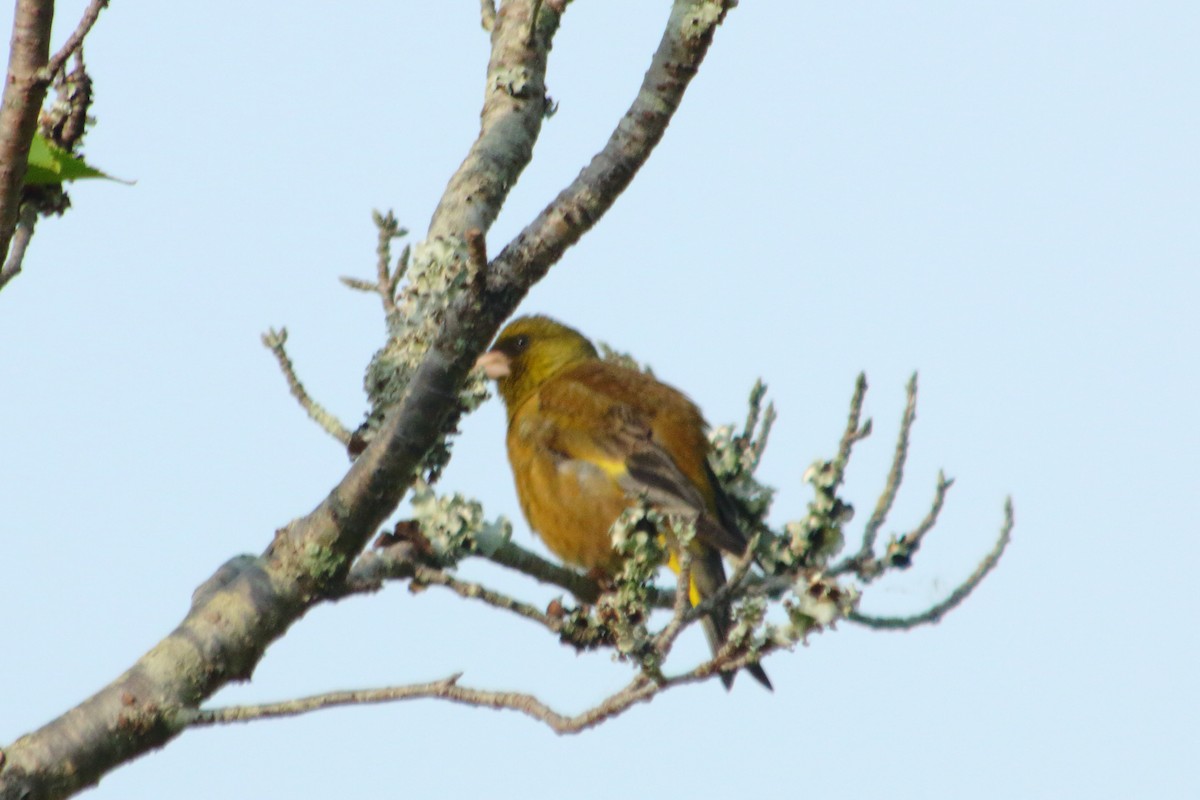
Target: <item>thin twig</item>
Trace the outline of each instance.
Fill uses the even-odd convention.
[[[459,686],[460,673],[441,680],[422,684],[326,693],[277,703],[205,709],[188,709],[175,712],[175,724],[179,727],[197,727],[295,716],[319,710],[350,705],[375,704],[420,699],[441,699],[472,706],[513,710],[546,724],[558,733],[576,733],[624,711],[634,704],[648,699],[658,692],[657,685],[640,682],[640,686],[619,691],[591,709],[572,717],[559,713],[533,695],[515,692],[488,691]]]
[[[412,248],[407,243],[402,249],[400,254],[396,260],[396,264],[392,271],[391,275],[389,289],[394,300],[396,289],[408,268]]]
[[[742,429],[742,436],[748,441],[752,439],[761,414],[761,402],[766,393],[767,388],[762,379],[758,378],[751,390],[749,398],[747,416]]]
[[[263,345],[274,354],[288,384],[291,393],[308,415],[312,419],[324,430],[344,445],[349,444],[351,432],[332,414],[311,398],[296,375],[291,361],[286,351],[287,331],[285,327],[278,330],[270,329],[261,337]]]
[[[540,582],[555,585],[568,591],[583,602],[595,603],[602,592],[596,582],[581,574],[553,563],[511,542],[507,542],[485,557],[496,563],[522,573]]]
[[[578,733],[620,715],[636,704],[647,702],[659,693],[675,686],[706,680],[724,670],[742,668],[759,657],[744,654],[721,662],[714,658],[682,674],[663,678],[661,682],[649,681],[640,673],[630,683],[598,704],[574,716],[568,716],[556,711],[536,696],[524,693],[483,690],[460,686],[461,672],[434,682],[390,687],[325,693],[277,703],[225,707],[209,709],[178,709],[173,714],[172,724],[177,728],[198,727],[290,717],[325,709],[353,705],[366,705],[421,699],[439,699],[471,706],[516,711],[545,724],[559,734]]]
[[[386,547],[370,549],[362,554],[355,562],[343,583],[328,590],[326,596],[332,599],[340,599],[358,594],[371,593],[380,590],[387,580],[410,580],[416,572],[417,565],[425,562],[409,542],[399,542]],[[491,553],[474,555],[525,575],[539,582],[562,588],[584,603],[596,603],[602,592],[601,587],[588,576],[549,561],[513,542],[504,542]],[[668,587],[651,587],[651,604],[656,608],[672,608],[675,596],[674,590]],[[778,591],[785,587],[781,585],[773,588]]]
[[[37,221],[37,212],[32,204],[23,204],[20,210],[17,227],[11,242],[9,255],[0,271],[0,289],[21,272],[25,255],[35,229]]]
[[[678,636],[687,625],[685,619],[690,603],[690,586],[692,566],[692,554],[685,549],[681,549],[679,556],[679,568],[673,601],[671,618],[653,639],[653,644],[664,662]]]
[[[487,605],[510,612],[538,623],[557,634],[562,630],[561,620],[555,618],[531,605],[476,583],[459,580],[446,572],[421,565],[415,565],[412,583],[414,588],[424,585],[440,586],[449,589],[465,599],[479,600]]]
[[[77,153],[86,133],[93,99],[93,83],[87,71],[82,49],[73,55],[74,67],[68,74],[65,66],[55,78],[53,86],[58,99],[50,113],[39,118],[39,129],[43,135],[65,150]]]
[[[879,530],[884,523],[898,493],[903,477],[903,471],[906,460],[911,429],[915,420],[917,395],[917,374],[913,373],[906,388],[906,404],[899,431],[891,468],[883,491],[870,518],[865,525],[859,554],[860,558],[869,558],[873,553]]]
[[[937,623],[950,611],[962,603],[980,584],[990,571],[996,566],[1011,540],[1011,533],[1014,523],[1012,499],[1008,498],[1005,503],[1005,519],[999,536],[994,546],[969,577],[952,592],[945,600],[918,614],[904,617],[882,617],[863,614],[853,610],[848,616],[851,621],[873,629],[892,630],[908,630],[922,625]]]
[[[40,78],[48,82],[61,70],[66,62],[82,45],[86,37],[98,19],[100,12],[108,6],[110,0],[92,0],[84,12],[78,25],[61,48],[49,60],[39,74]]]
[[[379,288],[378,283],[374,283],[369,281],[348,276],[340,276],[339,281],[348,288],[366,293],[377,293]]]
[[[775,576],[769,577],[751,576],[750,570],[754,563],[756,546],[762,533],[756,533],[751,539],[744,553],[733,561],[734,570],[726,581],[717,591],[694,606],[684,602],[683,628],[728,602],[736,595],[750,596],[755,593],[761,595],[779,594],[786,590],[794,579],[789,576]],[[674,598],[664,589],[656,589],[662,597],[655,603],[656,607],[666,607],[669,602],[673,609],[680,606],[679,590],[677,586]],[[690,592],[686,598],[690,600]]]
[[[750,461],[748,467],[750,471],[756,470],[759,465],[768,442],[771,431],[778,416],[773,402],[769,402],[763,414],[761,426],[757,437],[752,438],[749,448]]]
[[[397,283],[401,274],[399,266],[393,271],[391,265],[391,240],[404,235],[408,232],[400,227],[392,211],[388,210],[386,216],[381,217],[376,213],[375,221],[378,229],[377,250],[377,289],[380,294],[385,314],[389,316],[395,312],[395,295]],[[406,266],[406,258],[402,266]]]
[[[947,479],[943,472],[939,471],[934,499],[926,515],[914,530],[901,536],[889,545],[885,558],[889,567],[907,568],[911,563],[913,557],[919,548],[925,535],[935,526],[947,493],[954,483],[953,479]]]
[[[745,582],[754,563],[759,544],[763,534],[761,530],[754,533],[749,540],[742,555],[734,560],[734,569],[727,581],[731,592],[736,590]]]
[[[177,712],[176,723],[181,727],[204,727],[222,724],[291,717],[318,710],[349,705],[363,705],[442,696],[445,690],[454,686],[461,676],[460,672],[441,680],[422,684],[370,689],[332,692],[273,703],[222,707],[210,709],[190,709]]]
[[[829,479],[821,481],[833,499],[837,491],[844,482],[846,470],[855,444],[869,436],[872,431],[872,422],[869,418],[863,423],[862,418],[862,411],[868,386],[865,373],[860,372],[857,377],[851,400],[847,423],[840,440],[835,458],[823,466],[830,471]],[[857,559],[857,555],[846,559],[847,562]]]
[[[845,470],[850,458],[852,449],[855,444],[870,435],[872,427],[870,418],[860,425],[862,410],[868,386],[865,373],[860,372],[857,377],[845,430],[839,444],[837,455],[834,462],[836,473],[835,489],[843,483]]]
[[[390,320],[396,313],[395,299],[397,287],[407,267],[409,248],[405,247],[393,270],[391,263],[391,241],[409,234],[407,230],[401,226],[390,209],[385,215],[373,210],[372,219],[377,229],[376,264],[376,278],[374,282],[347,276],[340,276],[339,281],[351,289],[368,293],[376,294],[380,297],[386,317]]]

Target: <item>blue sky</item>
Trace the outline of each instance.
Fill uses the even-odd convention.
[[[799,517],[809,496],[799,477],[812,460],[833,454],[857,371],[867,371],[876,435],[858,448],[846,491],[863,521],[882,483],[909,372],[920,369],[921,396],[906,484],[886,531],[909,529],[925,512],[939,467],[957,479],[941,521],[911,571],[870,588],[861,608],[876,613],[917,612],[948,593],[991,545],[1011,493],[1018,523],[1005,561],[968,602],[939,625],[903,635],[843,627],[769,663],[773,695],[744,680],[727,696],[716,683],[672,692],[593,732],[563,739],[521,717],[428,702],[334,711],[287,721],[195,732],[105,778],[92,797],[380,796],[594,797],[774,792],[902,798],[1185,798],[1200,795],[1194,722],[1200,712],[1196,500],[1200,472],[1198,275],[1200,6],[1097,2],[744,3],[730,15],[659,150],[611,212],[529,296],[522,310],[549,313],[642,359],[698,402],[714,424],[741,420],[749,387],[761,375],[782,414],[760,474],[780,490],[773,521]],[[0,490],[5,655],[0,660],[0,743],[40,725],[110,681],[180,620],[194,588],[231,555],[261,551],[277,527],[313,508],[346,469],[344,452],[302,416],[257,336],[271,326],[289,326],[291,353],[310,391],[352,427],[363,415],[362,371],[384,334],[377,303],[339,287],[337,276],[373,272],[372,208],[392,208],[417,238],[476,131],[488,48],[473,0],[452,3],[242,4],[113,3],[86,49],[98,99],[86,153],[97,166],[138,183],[77,185],[69,215],[41,223],[21,276],[0,293]],[[582,710],[629,677],[605,655],[577,656],[532,627],[430,590],[415,596],[397,587],[313,612],[271,649],[250,682],[221,692],[220,704],[432,679],[461,670],[470,685],[535,691],[564,711]],[[487,244],[494,253],[588,161],[632,99],[670,4],[576,0],[564,18],[547,79],[558,108]],[[515,520],[517,540],[528,545],[503,451],[503,417],[495,400],[467,421],[444,484]],[[478,564],[463,571],[542,603],[553,594]],[[59,2],[59,42],[84,4]],[[682,643],[681,657],[704,653],[699,635]]]

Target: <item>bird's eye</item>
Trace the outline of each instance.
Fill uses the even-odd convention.
[[[512,340],[512,347],[518,352],[524,351],[529,346],[529,337],[525,335],[519,335]]]

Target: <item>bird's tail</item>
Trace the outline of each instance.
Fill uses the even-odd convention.
[[[717,592],[726,581],[723,560],[718,550],[706,547],[700,553],[701,548],[694,548],[691,572],[691,600],[693,605]],[[701,622],[711,650],[715,655],[725,643],[732,624],[732,613],[728,603],[722,603],[713,609]],[[756,662],[745,666],[746,671],[768,690],[774,689],[763,667]],[[735,675],[734,670],[719,674],[726,689],[731,689]]]

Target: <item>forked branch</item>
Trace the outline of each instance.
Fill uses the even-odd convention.
[[[528,289],[610,207],[658,142],[704,56],[727,6],[706,0],[676,0],[660,45],[639,94],[607,146],[588,168],[473,280],[441,307],[433,328],[424,320],[406,319],[396,335],[423,337],[397,403],[384,413],[376,435],[341,480],[313,511],[279,529],[263,555],[234,557],[195,592],[192,608],[177,628],[121,676],[76,708],[3,749],[0,797],[67,797],[119,765],[168,742],[185,728],[187,714],[228,682],[248,676],[267,648],[315,603],[323,602],[346,577],[359,553],[400,501],[427,455],[456,422],[457,409],[446,400],[455,397],[473,362]],[[546,59],[564,2],[508,0],[497,14],[480,136],[447,189],[429,230],[430,240],[466,242],[472,229],[485,234],[512,184],[529,159],[546,107],[543,87]],[[28,92],[47,60],[50,0],[19,0],[16,46],[0,122],[0,256],[5,252],[16,221],[18,197],[30,138],[44,92]],[[475,699],[498,708],[519,705],[518,700],[447,687],[454,700]],[[18,69],[22,101],[9,103],[13,63]],[[567,727],[593,725],[598,718],[567,719]],[[636,691],[619,702],[638,702]]]

